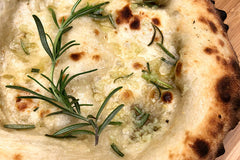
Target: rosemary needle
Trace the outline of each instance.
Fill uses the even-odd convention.
[[[35,125],[21,124],[5,124],[4,127],[10,129],[15,129],[19,130],[26,129],[34,129],[35,127]]]
[[[124,157],[124,155],[118,148],[115,143],[113,143],[111,144],[111,148],[112,148],[114,152],[116,152],[119,156]]]

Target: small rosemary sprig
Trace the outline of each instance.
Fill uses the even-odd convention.
[[[150,66],[148,62],[147,63],[147,70],[143,70],[142,73],[142,78],[143,78],[147,81],[154,85],[157,89],[159,93],[159,98],[161,98],[161,89],[165,90],[172,89],[173,87],[173,86],[167,83],[160,80],[159,81],[159,77],[155,74],[151,72]]]
[[[114,83],[118,80],[121,79],[128,78],[134,74],[133,72],[128,75],[122,76],[117,78],[113,81]]]
[[[57,82],[54,82],[54,73],[56,65],[57,60],[70,48],[76,45],[80,45],[79,43],[75,43],[75,40],[70,41],[63,45],[62,44],[62,38],[64,34],[72,29],[72,26],[68,26],[76,19],[82,16],[95,14],[97,11],[101,10],[101,6],[108,4],[110,2],[106,2],[95,5],[88,5],[76,11],[75,12],[76,8],[81,1],[82,0],[78,0],[72,8],[70,16],[66,19],[67,20],[63,19],[61,24],[57,23],[56,15],[53,9],[49,9],[52,14],[53,20],[58,29],[58,33],[53,41],[49,35],[45,33],[44,28],[39,18],[35,15],[33,15],[38,31],[42,45],[44,49],[49,56],[52,62],[51,69],[50,77],[43,74],[40,75],[50,83],[50,87],[46,87],[40,82],[36,79],[28,75],[28,77],[37,83],[41,87],[53,96],[48,97],[44,95],[38,93],[30,89],[24,87],[12,85],[8,85],[5,87],[9,88],[23,91],[33,94],[29,96],[20,96],[17,98],[30,99],[39,99],[47,102],[61,110],[56,112],[55,112],[48,115],[48,116],[60,114],[65,114],[76,118],[85,122],[68,126],[63,128],[56,132],[52,135],[45,135],[50,137],[59,138],[72,138],[76,135],[81,134],[89,134],[95,136],[95,145],[97,145],[99,137],[105,127],[110,124],[115,125],[120,125],[120,123],[116,123],[111,122],[115,115],[122,109],[124,105],[122,104],[115,108],[99,126],[98,120],[102,112],[110,98],[118,91],[123,87],[119,87],[113,90],[106,98],[98,111],[96,116],[89,115],[86,117],[81,114],[81,106],[92,106],[92,104],[80,104],[78,99],[67,93],[66,88],[71,81],[78,76],[90,73],[97,71],[97,69],[94,69],[76,74],[71,76],[65,73],[69,67],[62,69],[59,75]],[[77,129],[88,126],[92,126],[93,130],[85,129]],[[47,38],[48,38],[51,44],[52,48],[51,50]]]

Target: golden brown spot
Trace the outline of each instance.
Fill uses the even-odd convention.
[[[70,58],[74,61],[77,61],[81,59],[85,54],[85,52],[80,52],[78,53],[74,53],[70,54]]]
[[[219,97],[222,102],[226,103],[230,102],[232,96],[231,95],[232,91],[233,93],[232,89],[232,85],[231,87],[232,81],[231,77],[227,76],[226,76],[222,78],[218,81],[216,88],[217,89],[217,93]]]
[[[225,45],[224,40],[223,42],[220,38],[219,40],[219,44],[223,47]]]
[[[156,25],[160,25],[161,24],[159,19],[157,18],[152,18],[152,23]]]
[[[123,92],[121,96],[123,100],[124,101],[128,101],[133,99],[133,94],[131,90],[127,90],[123,91]]]
[[[211,21],[201,16],[199,19],[199,21],[209,26],[211,30],[213,33],[217,33],[218,31],[218,30],[215,24]]]
[[[180,76],[181,75],[182,67],[182,63],[180,62],[177,63],[175,74],[176,72],[176,76]]]
[[[173,98],[173,97],[172,93],[167,91],[168,92],[164,92],[162,96],[162,101],[166,103],[171,103],[171,102]]]
[[[219,52],[216,46],[212,46],[214,47],[206,47],[204,50],[205,53],[209,55],[213,54],[214,53],[219,53]]]
[[[130,22],[130,28],[134,30],[136,30],[140,29],[140,20],[138,16],[134,16],[133,20]]]
[[[117,11],[118,16],[116,20],[116,23],[119,24],[124,23],[128,23],[132,16],[133,16],[132,13],[131,9],[130,9],[129,5],[126,5],[126,6],[122,8],[122,9]]]
[[[40,113],[40,117],[42,118],[46,116],[46,115],[50,113],[50,111],[48,110],[41,110]]]
[[[59,24],[61,24],[64,18],[65,21],[68,17],[69,16],[63,16],[58,19]]]
[[[101,59],[100,55],[93,55],[92,58],[93,60],[98,61]]]
[[[210,148],[209,143],[202,139],[198,139],[198,137],[193,144],[194,145],[190,145],[190,146],[193,150],[200,158],[204,158],[209,152]]]
[[[20,154],[15,154],[13,158],[13,160],[22,160],[23,156]]]
[[[96,36],[98,36],[100,32],[98,31],[100,30],[94,29],[94,32]]]
[[[15,105],[18,110],[23,112],[24,111],[28,108],[29,108],[32,103],[32,99],[25,99],[17,98],[16,100],[16,104]]]
[[[133,65],[133,68],[137,70],[138,69],[142,69],[143,67],[143,65],[141,63],[137,62],[136,61]]]

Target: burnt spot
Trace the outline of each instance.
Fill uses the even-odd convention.
[[[13,160],[22,160],[23,156],[20,154],[16,154],[13,156]]]
[[[224,154],[225,152],[224,146],[222,142],[218,148],[217,152],[216,157],[218,157]]]
[[[199,19],[199,21],[209,26],[211,30],[213,33],[217,33],[218,31],[218,30],[215,24],[211,21],[201,16]]]
[[[126,6],[122,8],[122,9],[117,11],[118,17],[117,15],[116,22],[117,24],[126,23],[128,23],[132,16],[133,16],[132,13],[131,9],[130,9],[129,5],[126,5]]]
[[[22,99],[20,98],[16,98],[16,102],[21,102]]]
[[[141,63],[137,62],[136,62],[133,64],[133,68],[137,70],[140,69],[144,68],[143,67],[143,65]]]
[[[134,16],[133,20],[131,21],[129,25],[132,30],[136,30],[140,29],[140,20],[138,16]]]
[[[240,110],[240,97],[236,97],[238,98],[234,98],[232,102],[234,109],[236,112],[239,108]]]
[[[210,148],[209,143],[202,139],[196,139],[192,146],[191,147],[196,154],[201,158],[204,158],[209,152]]]
[[[220,46],[224,47],[225,44],[223,40],[219,39],[218,41]]]
[[[180,62],[178,62],[176,67],[176,71],[175,72],[177,76],[180,76],[182,69],[182,63]]]
[[[161,24],[159,19],[157,18],[152,18],[152,23],[156,25],[160,25]]]
[[[226,103],[230,102],[231,98],[232,87],[231,86],[231,78],[227,76],[225,76],[219,80],[216,87],[217,91],[217,95],[220,99],[222,102]]]
[[[238,79],[240,79],[240,70],[239,63],[234,59],[232,60],[231,61],[231,66]]]
[[[206,47],[204,50],[205,53],[209,55],[213,54],[214,53],[219,53],[219,52],[216,46],[212,46],[214,47]]]
[[[78,53],[74,53],[70,54],[70,58],[74,61],[77,61],[81,59],[85,54],[85,52],[80,52]]]
[[[99,61],[101,59],[100,55],[93,55],[92,58],[92,60]]]
[[[162,95],[162,101],[166,103],[171,103],[173,99],[173,97],[172,93],[167,91],[168,92],[164,92]]]
[[[211,27],[212,32],[217,33],[218,30],[215,24],[211,21],[209,21],[210,29]]]
[[[220,119],[223,117],[219,114],[218,117]]]
[[[222,21],[224,21],[227,17],[227,13],[226,12],[222,10],[216,9],[216,13],[218,14]]]
[[[94,32],[96,36],[98,36],[100,32],[98,31],[100,30],[94,29]]]

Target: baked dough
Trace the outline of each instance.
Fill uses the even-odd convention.
[[[98,145],[94,147],[94,137],[84,135],[74,139],[56,139],[43,136],[47,134],[51,134],[67,125],[76,123],[76,119],[65,115],[58,115],[47,117],[45,115],[58,110],[53,106],[39,100],[20,100],[15,97],[29,94],[24,92],[6,88],[6,85],[18,85],[30,88],[40,93],[45,94],[43,90],[25,75],[31,75],[46,85],[49,84],[39,74],[31,73],[31,68],[39,68],[41,73],[49,75],[51,62],[42,47],[32,14],[37,15],[41,20],[47,33],[54,37],[57,31],[47,7],[53,8],[56,12],[59,20],[68,16],[74,1],[39,0],[33,1],[4,0],[0,2],[1,13],[0,42],[0,116],[1,127],[0,132],[0,159],[28,160],[39,159],[55,159],[59,160],[68,159],[94,160],[133,159],[143,160],[150,159],[163,160],[214,159],[218,154],[218,149],[222,147],[222,141],[225,135],[237,122],[236,114],[239,109],[240,97],[240,89],[239,80],[240,70],[237,58],[228,40],[224,25],[212,3],[207,0],[169,0],[166,6],[158,8],[141,7],[127,0],[112,0],[103,8],[106,12],[112,14],[117,26],[115,30],[108,21],[95,20],[87,16],[79,18],[72,23],[73,28],[63,39],[67,42],[73,39],[82,44],[71,49],[59,59],[55,73],[70,65],[68,72],[72,74],[97,68],[97,72],[77,78],[68,85],[68,92],[80,99],[81,103],[92,103],[94,107],[84,107],[82,112],[86,115],[96,113],[102,102],[113,89],[119,86],[124,86],[109,102],[103,115],[104,119],[118,104],[125,103],[124,107],[113,120],[124,122],[121,126],[108,126],[101,134]],[[172,98],[170,102],[165,102],[156,96],[156,87],[142,78],[142,70],[146,69],[147,61],[162,78],[174,87],[167,92],[171,92]],[[147,46],[152,37],[153,31],[151,23],[153,23],[163,31],[165,47],[179,59],[174,69],[159,59],[167,55],[155,44]],[[142,129],[136,130],[132,113],[132,108],[135,104],[150,114],[150,120]],[[3,128],[4,124],[34,124],[37,128],[30,130],[14,130]],[[118,144],[120,150],[126,155],[122,158],[115,154],[109,146],[113,142]],[[104,0],[83,0],[78,7],[85,6],[87,2],[94,5]],[[21,48],[20,39],[25,43],[30,55],[26,55]],[[114,83],[115,78],[134,73],[130,78],[120,79]],[[38,111],[32,111],[38,107]]]

